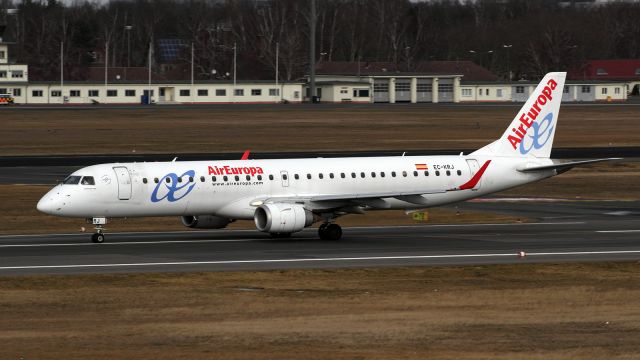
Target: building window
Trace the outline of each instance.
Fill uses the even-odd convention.
[[[99,90],[89,90],[88,92],[88,96],[91,97],[98,97],[99,95]]]
[[[6,78],[7,76],[7,72],[5,71],[1,71],[0,69],[0,78]]]
[[[70,97],[80,97],[80,90],[70,90]]]
[[[462,89],[462,96],[467,97],[473,96],[472,95],[472,90],[470,89]]]
[[[215,91],[215,95],[218,96],[226,96],[226,89],[216,89]]]
[[[490,89],[487,88],[485,92],[486,96],[489,96],[490,94]]]
[[[604,87],[601,89],[601,93],[604,95],[606,95],[608,92],[608,88]]]
[[[262,92],[261,89],[251,89],[251,95],[254,96],[261,96]]]
[[[198,89],[197,94],[199,96],[208,96],[208,89]]]
[[[61,95],[61,91],[59,90],[52,90],[51,93],[51,97],[60,97]]]
[[[234,94],[236,96],[244,96],[244,89],[235,89]]]
[[[135,90],[128,89],[130,90],[125,90],[125,96],[130,97],[135,97],[136,95],[136,94]]]
[[[294,99],[299,99],[300,97],[300,91],[294,91]]]
[[[635,73],[635,75],[640,75],[640,68],[636,68]]]
[[[369,97],[369,89],[354,89],[353,92],[353,96],[356,97]]]
[[[15,88],[14,87],[13,92],[14,97],[22,96],[21,95],[21,89],[19,88]]]
[[[616,94],[620,94],[620,89],[621,88],[617,87],[614,89],[614,93]],[[14,90],[15,92],[15,89]],[[15,93],[14,94],[15,96]]]
[[[596,70],[596,74],[599,75],[606,75],[608,74],[606,70],[603,68],[597,68]]]
[[[581,87],[582,93],[590,93],[591,91],[591,87],[587,85],[588,86],[583,86]]]
[[[113,89],[109,89],[111,90],[107,90],[107,96],[110,97],[116,97],[117,95],[117,90]]]
[[[0,88],[0,94],[4,94],[3,95],[8,93],[6,88]]]
[[[453,84],[441,84],[438,89],[439,89],[439,92],[446,93],[452,93],[453,91]],[[487,96],[488,94],[488,88],[487,90]]]
[[[182,89],[179,91],[179,95],[182,96],[190,96],[190,90],[186,89]]]
[[[564,86],[563,92],[566,94],[570,93],[569,92],[569,88],[568,86]]]
[[[276,88],[270,88],[269,91],[269,96],[279,96],[280,94],[280,89]]]
[[[516,93],[519,94],[523,94],[524,92],[524,86],[516,86]]]
[[[342,94],[348,94],[348,90],[346,89],[341,89],[340,92]],[[354,95],[355,97],[355,93],[354,91]]]
[[[418,83],[417,86],[417,92],[432,92],[432,84],[420,83]],[[469,89],[467,89],[469,92],[468,96],[472,95],[471,94],[471,90]]]
[[[0,59],[5,59],[6,54],[5,51],[0,51]]]
[[[32,97],[42,97],[43,95],[43,91],[41,90],[33,90],[32,93]]]
[[[478,95],[481,96],[483,95],[483,93],[482,89],[478,89]]]
[[[23,78],[24,74],[22,70],[18,70],[16,71],[12,71],[12,78]]]
[[[496,89],[496,96],[499,98],[503,97],[502,96],[502,91],[504,90],[500,89]]]

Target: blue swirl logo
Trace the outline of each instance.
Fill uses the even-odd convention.
[[[155,203],[159,202],[165,199],[170,202],[175,202],[185,197],[192,191],[195,186],[195,182],[188,181],[195,176],[195,170],[189,170],[179,176],[174,173],[170,173],[163,177],[161,181],[156,186],[151,195],[151,201]],[[186,181],[180,183],[178,180],[183,178],[186,176],[188,177]]]
[[[539,149],[545,146],[551,137],[554,130],[553,117],[553,113],[548,113],[541,121],[532,123],[530,129],[520,143],[519,149],[520,153],[524,155],[529,153],[533,149]]]

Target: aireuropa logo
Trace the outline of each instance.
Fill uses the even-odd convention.
[[[521,141],[519,145],[519,152],[524,155],[529,153],[532,149],[539,149],[545,146],[545,145],[550,139],[554,129],[553,117],[553,113],[548,113],[543,119],[538,122],[533,122],[531,126],[531,130],[527,132],[526,136]]]
[[[553,79],[549,79],[546,85],[541,91],[539,96],[535,99],[528,112],[522,113],[519,119],[520,124],[516,127],[514,127],[510,130],[514,133],[509,135],[506,137],[515,151],[519,147],[521,154],[527,154],[532,148],[525,149],[522,143],[524,142],[526,134],[531,138],[538,138],[549,129],[553,130],[553,126],[550,126],[553,120],[553,114],[547,114],[545,118],[537,123],[535,121],[544,109],[543,108],[547,103],[553,100],[553,94],[557,87],[557,82]],[[528,134],[530,128],[535,127],[536,132],[533,136]],[[550,123],[546,124],[542,133],[540,129],[543,128],[541,123],[547,121]],[[544,143],[548,140],[552,133],[550,131]]]
[[[195,170],[189,170],[179,176],[173,172],[166,175],[159,181],[151,195],[151,201],[155,203],[167,199],[167,201],[172,202],[178,201],[186,196],[192,191],[195,186],[195,182],[189,181],[195,177]],[[187,180],[183,181],[186,176]]]

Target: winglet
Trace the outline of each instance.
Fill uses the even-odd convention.
[[[249,158],[250,153],[250,149],[247,149],[243,154],[241,158],[241,160],[248,160]]]
[[[461,190],[472,189],[477,185],[481,178],[491,161],[492,160],[487,160],[483,165],[477,172],[469,181],[462,185],[458,187],[458,190]]]

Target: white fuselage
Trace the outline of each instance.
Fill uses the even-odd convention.
[[[320,195],[344,195],[349,198],[375,193],[424,193],[424,202],[420,203],[404,201],[401,196],[388,196],[368,202],[364,199],[356,204],[369,210],[426,208],[458,202],[553,176],[554,170],[532,173],[519,172],[515,169],[531,164],[542,165],[549,163],[549,159],[497,157],[457,156],[399,156],[395,157],[329,158],[261,160],[130,163],[101,164],[83,168],[72,174],[82,179],[92,177],[93,182],[60,184],[47,193],[38,204],[38,210],[54,215],[85,218],[201,215],[213,215],[233,219],[253,219],[257,204],[274,199],[308,199]],[[492,160],[475,188],[456,191],[436,191],[440,189],[454,189],[470,180],[487,160]],[[322,208],[333,209],[349,205],[344,200],[313,203],[314,212],[322,212]]]

